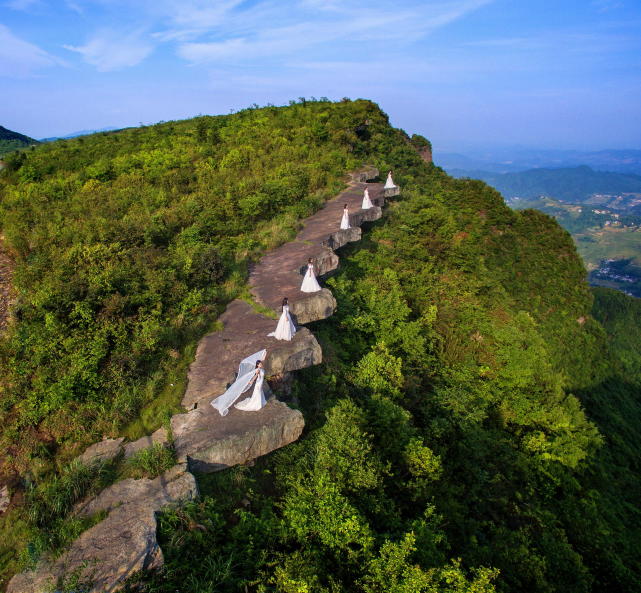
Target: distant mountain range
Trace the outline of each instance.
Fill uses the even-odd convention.
[[[113,127],[106,127],[101,129],[85,130],[77,131],[63,136],[49,137],[40,139],[40,142],[50,142],[61,139],[68,139],[80,136],[88,135],[101,132],[113,131],[121,128]]]
[[[528,199],[545,196],[568,202],[580,203],[589,199],[596,194],[619,195],[627,193],[641,193],[641,176],[614,172],[595,171],[591,167],[584,165],[579,167],[553,169],[547,168],[540,168],[517,172],[499,173],[483,170],[448,169],[449,173],[456,177],[467,177],[481,179],[501,192],[507,200],[517,197]]]
[[[0,126],[0,156],[1,156],[14,150],[34,145],[39,143],[39,141],[22,134],[10,130]]]
[[[479,170],[497,173],[503,173],[521,171],[537,168],[570,168],[582,165],[586,165],[598,171],[608,171],[641,175],[641,150],[605,150],[597,151],[541,150],[518,148],[476,152],[472,154],[446,153],[435,153],[434,157],[435,163],[448,171],[454,169]]]

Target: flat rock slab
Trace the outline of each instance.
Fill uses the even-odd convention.
[[[290,308],[296,316],[299,323],[306,323],[326,318],[333,313],[333,308],[316,306],[309,304],[299,307],[299,302],[313,300],[318,293],[302,293],[300,289],[308,258],[314,258],[316,276],[322,276],[338,267],[338,258],[333,251],[352,241],[361,239],[360,225],[364,222],[376,220],[382,216],[381,207],[384,203],[383,186],[379,183],[351,182],[350,187],[325,204],[323,208],[303,221],[303,228],[298,234],[295,240],[268,253],[251,269],[249,281],[251,292],[259,303],[274,310],[278,310],[283,297],[288,296],[290,303]],[[339,227],[345,202],[350,210],[350,223],[353,228],[341,231]],[[367,211],[360,208],[365,187],[369,190],[370,198],[375,206]]]
[[[70,548],[55,560],[41,560],[35,570],[24,572],[14,576],[8,584],[7,593],[41,593],[55,588],[59,579],[76,576],[84,583],[89,583],[87,590],[91,593],[103,593],[116,591],[122,588],[127,578],[140,571],[160,567],[164,561],[156,536],[157,526],[155,512],[167,504],[183,502],[195,498],[198,492],[194,476],[185,471],[185,465],[178,465],[154,480],[125,480],[105,490],[79,513],[89,515],[102,510],[109,513],[105,519],[86,531],[72,543]]]
[[[254,412],[246,412],[231,408],[227,416],[223,417],[208,403],[201,403],[198,408],[187,413],[173,416],[171,423],[175,449],[179,461],[186,461],[192,471],[209,473],[247,462],[288,444],[298,439],[304,427],[304,421],[301,412],[291,408],[272,397],[262,409]]]
[[[322,351],[317,341],[308,329],[300,327],[291,342],[276,339],[267,335],[276,329],[277,321],[255,312],[249,304],[240,300],[236,300],[229,304],[225,312],[218,320],[224,325],[222,330],[208,334],[199,343],[194,361],[189,368],[188,384],[182,403],[187,410],[192,409],[199,401],[221,395],[234,380],[240,360],[266,347],[267,353],[265,368],[267,376],[280,374],[318,364],[322,361]]]
[[[86,465],[90,465],[110,461],[122,452],[124,437],[114,439],[106,439],[94,444],[87,448],[83,454],[78,457],[79,461]]]
[[[73,512],[79,516],[89,516],[102,511],[109,512],[118,507],[123,505],[142,504],[147,507],[157,510],[173,502],[193,499],[197,494],[197,488],[194,478],[187,470],[186,464],[180,463],[154,479],[135,479],[131,478],[119,481],[105,489],[98,495],[77,505]]]

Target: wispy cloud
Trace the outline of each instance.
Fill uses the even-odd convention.
[[[135,32],[124,34],[111,30],[101,30],[95,34],[82,46],[63,45],[66,49],[81,54],[86,62],[96,67],[98,71],[104,72],[118,70],[137,65],[153,52],[154,46],[141,32]]]
[[[596,8],[600,12],[608,12],[624,6],[623,2],[619,0],[592,0],[591,5]]]
[[[0,77],[25,78],[31,76],[37,71],[41,69],[64,64],[62,60],[48,53],[37,46],[14,35],[9,28],[4,25],[0,24]]]
[[[492,0],[452,0],[448,2],[414,2],[392,7],[387,3],[374,1],[369,3],[347,0],[341,3],[321,0],[302,0],[295,9],[279,4],[268,4],[258,5],[251,10],[232,13],[228,11],[224,30],[201,31],[200,39],[181,43],[178,48],[178,55],[193,63],[216,62],[223,60],[237,61],[293,55],[309,48],[339,41],[346,44],[370,41],[370,45],[354,49],[369,52],[383,42],[397,41],[405,43],[418,39],[469,14]]]
[[[28,10],[33,7],[41,4],[41,0],[9,0],[5,2],[2,5],[13,10],[24,11]]]

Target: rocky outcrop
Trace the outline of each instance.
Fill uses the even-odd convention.
[[[124,437],[114,439],[105,439],[88,447],[83,454],[79,456],[78,460],[85,465],[90,465],[110,461],[121,453],[123,449],[123,445]]]
[[[208,403],[185,414],[174,415],[171,422],[174,444],[178,460],[187,462],[191,470],[208,473],[247,462],[288,444],[298,439],[304,427],[304,421],[301,412],[292,408],[272,397],[261,410],[254,412],[244,412],[231,408],[227,416],[223,417]]]
[[[179,465],[153,480],[124,480],[103,491],[99,496],[79,508],[77,512],[81,515],[90,515],[100,511],[108,512],[107,517],[82,534],[58,559],[42,559],[34,570],[21,573],[12,578],[7,588],[7,593],[41,593],[57,588],[62,580],[72,575],[86,585],[89,593],[103,593],[116,591],[122,587],[126,579],[138,572],[162,566],[163,556],[156,537],[156,511],[169,504],[178,503],[193,499],[198,494],[194,477],[185,470],[185,465]]]
[[[160,444],[164,446],[169,446],[169,435],[167,429],[163,427],[161,427],[149,436],[144,436],[135,441],[125,444],[124,449],[124,457],[127,459],[143,450],[151,447],[156,444]]]
[[[10,495],[9,490],[7,485],[3,485],[5,486],[0,487],[0,513],[2,513],[9,507],[10,501]]]
[[[105,489],[98,495],[77,505],[74,511],[77,516],[90,516],[102,511],[110,512],[123,505],[137,505],[141,504],[157,510],[171,503],[195,498],[197,494],[197,487],[194,477],[187,471],[187,467],[184,463],[180,463],[154,479],[127,479],[119,481]]]
[[[277,320],[258,313],[247,303],[239,299],[230,303],[225,312],[219,319],[223,326],[222,330],[210,333],[202,339],[198,346],[195,358],[189,369],[188,385],[181,404],[188,410],[193,409],[201,400],[210,400],[214,397],[223,393],[229,384],[234,381],[240,360],[266,347],[268,352],[265,366],[267,375],[278,375],[317,364],[322,361],[322,353],[317,341],[308,329],[302,327],[290,342],[279,341],[267,335],[275,330]]]
[[[336,301],[331,292],[327,289],[323,288],[322,290],[297,300],[290,307],[290,311],[298,324],[305,324],[329,317],[336,311]]]

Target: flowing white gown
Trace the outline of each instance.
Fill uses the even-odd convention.
[[[349,215],[348,210],[344,207],[343,213],[340,224],[340,229],[342,230],[351,228],[350,226],[349,219]]]
[[[242,360],[239,366],[237,377],[233,384],[228,388],[226,392],[213,400],[211,404],[222,416],[226,416],[229,409],[236,401],[251,385],[256,372],[256,362],[265,358],[266,354],[266,350],[264,349]],[[256,383],[260,378],[260,390],[262,394],[262,377],[256,378]],[[256,391],[256,385],[253,390]]]
[[[263,368],[257,368],[255,374],[256,377],[253,391],[251,397],[244,399],[235,405],[236,408],[243,411],[257,411],[266,405],[266,401],[263,390],[264,372]]]
[[[392,189],[396,188],[396,186],[393,181],[391,171],[388,174],[386,182],[384,186],[384,189]]]
[[[373,205],[370,199],[369,195],[368,188],[365,188],[364,193],[362,204],[362,209],[369,209],[373,207]]]
[[[288,305],[284,305],[282,309],[282,313],[281,315],[275,331],[268,334],[268,337],[274,337],[279,340],[283,340],[290,341],[296,332],[296,328],[291,318]]]
[[[308,262],[308,268],[301,286],[301,292],[316,292],[321,290],[321,287],[317,281],[314,270],[314,265]]]

